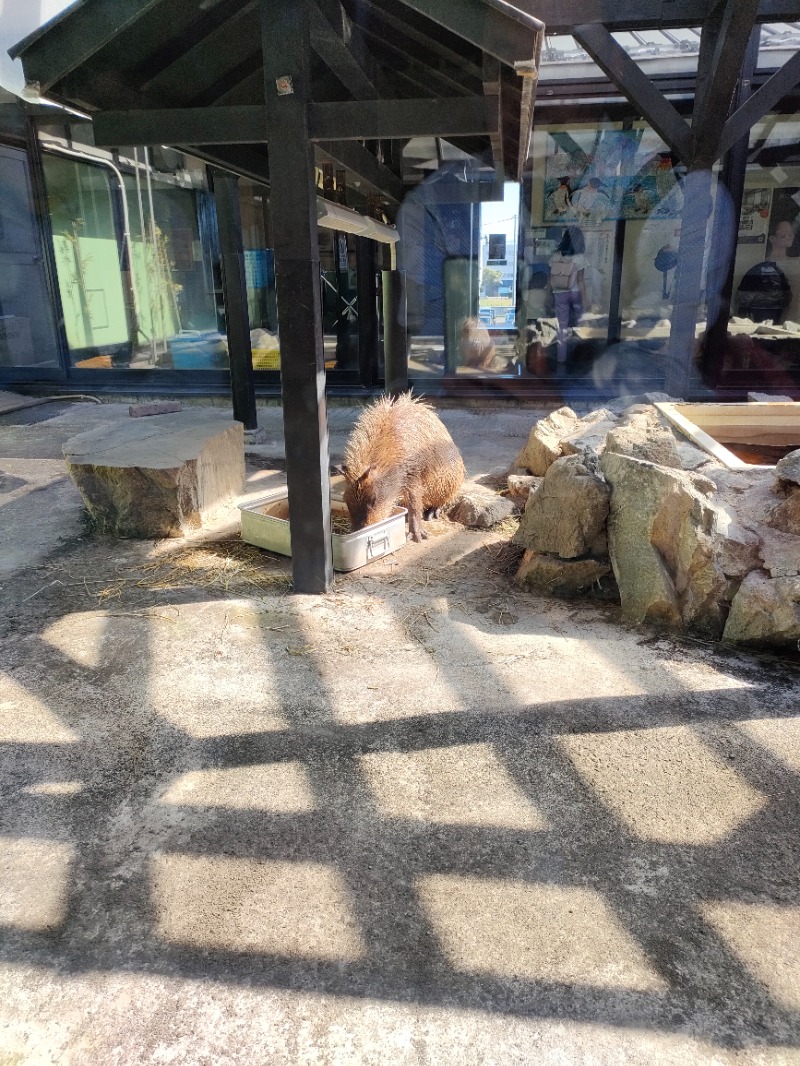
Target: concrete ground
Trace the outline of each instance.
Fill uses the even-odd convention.
[[[287,561],[241,545],[225,529],[184,542],[115,542],[92,535],[60,459],[64,439],[107,418],[126,417],[124,406],[60,403],[0,416],[0,1064],[347,1064],[800,1063],[800,674],[793,663],[624,628],[614,604],[550,602],[516,590],[509,579],[508,531],[475,534],[445,522],[430,523],[430,539],[337,580],[334,593],[318,600],[289,594]],[[473,477],[511,464],[536,414],[532,409],[443,411]],[[250,454],[250,493],[279,480],[282,457],[279,411],[261,411],[267,441]],[[331,408],[332,452],[340,454],[354,411]]]

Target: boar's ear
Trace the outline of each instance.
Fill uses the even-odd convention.
[[[371,464],[373,465],[368,466],[357,479],[357,483],[362,483],[367,481],[372,472],[375,468],[375,464]]]

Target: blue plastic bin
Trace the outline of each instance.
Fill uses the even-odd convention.
[[[168,341],[173,367],[177,369],[207,369],[224,368],[227,364],[227,354],[225,338],[216,331],[183,331]]]

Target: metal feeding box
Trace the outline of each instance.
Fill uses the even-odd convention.
[[[331,536],[333,565],[335,570],[342,572],[352,571],[402,548],[406,542],[405,520],[406,508],[395,507],[390,517],[356,532],[348,533],[333,532]],[[246,542],[286,556],[291,555],[288,491],[285,487],[273,491],[256,501],[240,505],[242,539]],[[331,512],[333,523],[337,518],[349,520],[349,514],[344,500],[333,497],[331,501]]]

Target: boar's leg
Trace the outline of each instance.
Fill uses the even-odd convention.
[[[423,512],[423,519],[427,521],[428,520],[438,519],[440,516],[440,507],[430,507]]]

